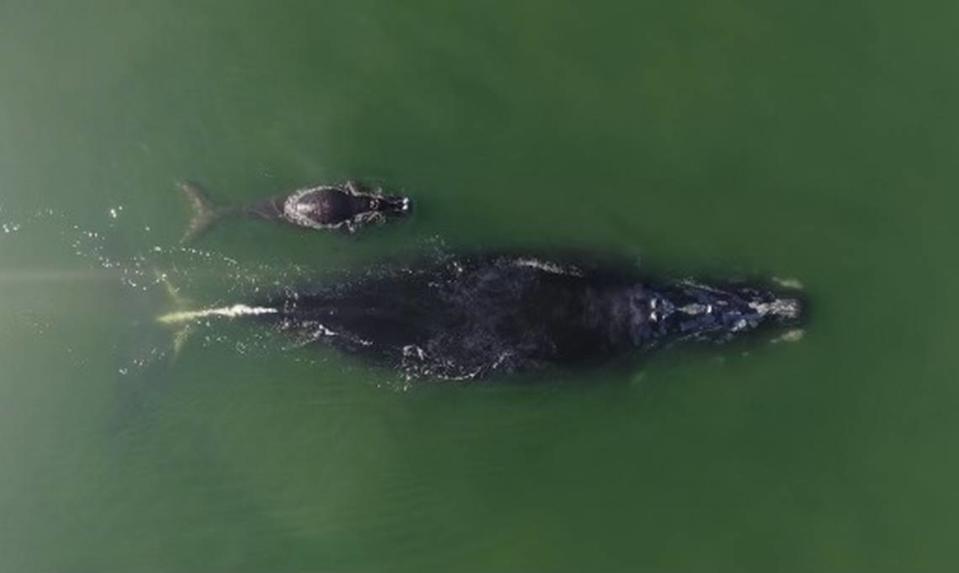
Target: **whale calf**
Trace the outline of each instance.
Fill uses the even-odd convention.
[[[380,188],[372,189],[354,181],[336,185],[323,185],[299,189],[285,196],[274,197],[246,206],[216,207],[199,184],[187,181],[180,183],[180,189],[188,198],[195,213],[181,242],[189,242],[207,231],[214,223],[227,216],[240,215],[284,223],[302,228],[318,230],[341,229],[352,233],[366,225],[385,222],[389,218],[409,214],[411,206],[409,198],[395,195],[385,195]]]
[[[491,254],[457,257],[389,270],[377,270],[362,278],[311,289],[290,290],[279,295],[241,305],[166,315],[159,320],[173,324],[212,316],[245,317],[294,335],[306,344],[328,344],[340,350],[413,377],[470,380],[555,367],[595,366],[620,355],[645,352],[682,341],[723,342],[763,329],[782,330],[799,325],[804,317],[804,304],[797,290],[743,283],[707,284],[686,280],[651,280],[637,276],[628,269],[579,265],[568,262],[510,255]]]

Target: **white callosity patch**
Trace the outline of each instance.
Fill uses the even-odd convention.
[[[771,315],[787,318],[798,318],[800,311],[800,303],[795,299],[778,299],[768,303],[760,303],[752,302],[748,305],[762,316]]]
[[[213,317],[234,318],[246,316],[253,316],[279,313],[279,309],[268,307],[253,307],[241,304],[236,305],[191,311],[181,311],[169,313],[161,316],[157,318],[158,322],[165,324],[174,324],[195,321],[204,318]]]
[[[712,312],[712,305],[707,305],[696,303],[691,303],[679,308],[678,310],[688,315],[697,315],[701,314],[706,313],[708,314]]]

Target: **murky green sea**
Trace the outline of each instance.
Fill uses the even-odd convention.
[[[805,2],[734,0],[707,2],[497,0],[476,2],[356,0],[264,2],[3,0],[0,17],[0,572],[110,572],[955,571],[959,504],[956,217],[959,207],[959,3],[943,1]],[[201,325],[174,359],[170,334],[152,320],[175,306],[153,274],[164,272],[190,306],[233,303],[301,281],[434,250],[566,248],[619,253],[660,274],[770,274],[802,280],[814,305],[805,337],[797,343],[667,351],[636,365],[482,385],[406,383],[396,375],[238,323]],[[250,201],[308,184],[354,177],[379,181],[416,198],[413,219],[353,237],[307,233],[248,220],[226,223],[189,249],[177,246],[189,212],[174,182],[197,178],[222,202]]]

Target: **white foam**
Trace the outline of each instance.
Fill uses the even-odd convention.
[[[203,318],[212,317],[237,318],[237,317],[262,315],[279,313],[279,309],[268,307],[253,307],[241,304],[238,304],[230,306],[192,311],[180,311],[166,314],[157,318],[158,322],[166,324],[174,324],[186,322],[192,322]]]
[[[562,266],[558,264],[533,258],[519,258],[513,261],[513,265],[533,268],[555,274],[577,276],[583,276],[582,272],[575,267],[569,266]]]

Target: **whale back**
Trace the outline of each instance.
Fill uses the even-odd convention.
[[[799,307],[759,288],[717,288],[686,282],[655,284],[621,273],[507,256],[483,256],[444,260],[436,263],[388,270],[309,293],[298,292],[264,304],[282,311],[264,317],[278,322],[283,330],[296,332],[310,341],[328,343],[382,365],[416,375],[444,378],[475,378],[494,372],[526,371],[546,366],[573,366],[603,362],[633,349],[648,349],[680,340],[723,342],[764,325],[798,318]]]

